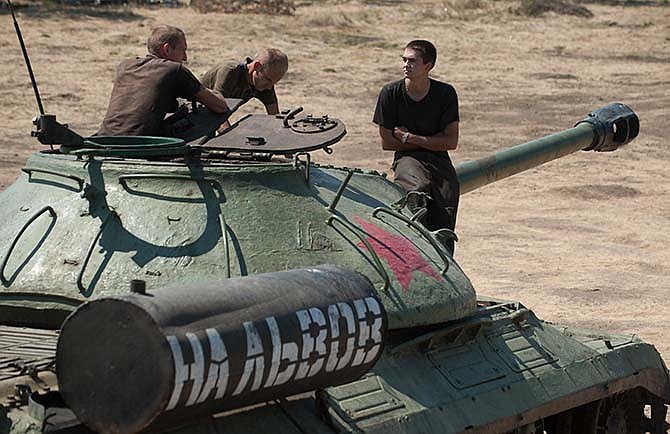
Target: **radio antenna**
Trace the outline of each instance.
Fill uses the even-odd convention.
[[[25,45],[23,39],[20,29],[19,25],[16,19],[13,7],[10,0],[6,0],[9,6],[17,36],[18,38],[31,81],[34,92],[37,102],[40,114],[43,115],[45,114],[44,110],[37,85],[31,65]]]

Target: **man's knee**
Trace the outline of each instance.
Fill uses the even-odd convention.
[[[429,192],[431,188],[431,184],[430,173],[424,168],[422,164],[413,158],[408,157],[404,157],[395,161],[393,167],[395,175],[394,182],[400,185],[407,191],[414,191]]]

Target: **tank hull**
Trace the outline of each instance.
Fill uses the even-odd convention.
[[[477,315],[387,346],[380,360],[370,372],[353,382],[246,408],[241,408],[202,419],[180,418],[181,428],[174,430],[174,420],[169,432],[188,434],[213,426],[232,434],[248,434],[262,432],[270,426],[280,434],[354,432],[376,434],[429,432],[452,433],[476,433],[541,432],[580,414],[583,420],[579,430],[567,431],[586,434],[599,415],[597,409],[624,396],[631,396],[639,403],[658,408],[670,398],[670,385],[666,368],[654,347],[631,335],[612,335],[557,327],[537,319],[533,312],[515,302],[480,301]],[[12,421],[9,433],[41,432],[39,421],[30,416],[32,403],[11,408],[6,418]],[[61,413],[61,426],[78,423],[73,414]],[[29,377],[17,376],[13,383],[29,382]],[[7,337],[8,329],[0,329],[0,342]],[[55,346],[55,335],[49,339]],[[0,413],[0,428],[4,418]],[[0,387],[9,381],[1,380]]]

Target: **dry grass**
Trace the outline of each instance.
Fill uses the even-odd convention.
[[[295,2],[292,0],[190,0],[190,6],[199,12],[204,13],[218,12],[231,13],[254,13],[276,15],[292,15],[295,11]]]

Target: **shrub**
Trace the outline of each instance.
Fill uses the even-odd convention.
[[[279,15],[292,15],[295,10],[294,0],[191,0],[191,7],[201,13],[214,12],[239,13],[244,12]]]
[[[593,14],[590,10],[583,6],[572,3],[568,1],[558,0],[522,0],[518,12],[523,15],[532,16],[540,16],[547,12],[552,12],[565,15],[573,15],[592,18]]]

